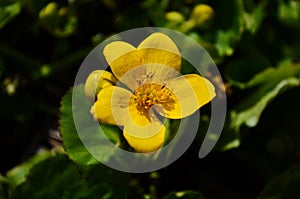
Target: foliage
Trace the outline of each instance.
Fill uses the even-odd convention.
[[[176,198],[299,198],[298,188],[300,179],[299,168],[300,137],[299,132],[300,63],[299,59],[300,45],[300,2],[295,0],[233,0],[229,1],[207,0],[166,1],[148,0],[127,2],[119,0],[65,0],[61,1],[47,0],[0,0],[0,113],[1,123],[0,144],[1,148],[0,181],[0,198]],[[218,67],[226,83],[228,107],[226,124],[219,141],[213,152],[203,159],[198,159],[197,154],[209,120],[209,111],[201,111],[201,124],[195,141],[186,153],[177,161],[165,168],[155,172],[143,174],[127,174],[106,167],[93,157],[85,148],[76,132],[72,111],[72,89],[84,93],[82,84],[72,88],[76,73],[82,62],[91,49],[111,35],[130,29],[144,26],[155,26],[167,28],[184,33],[198,42],[207,50]],[[127,148],[127,144],[118,128],[103,124],[103,132],[114,144]],[[91,103],[85,98],[82,102],[87,111],[83,113],[87,136],[90,141],[101,140],[100,131],[89,135],[90,125],[94,121],[89,112]],[[93,150],[107,153],[106,159],[113,157],[114,151],[106,151],[105,145],[97,143]],[[177,121],[170,121],[169,132],[177,128]],[[183,67],[182,73],[190,72],[188,68]]]

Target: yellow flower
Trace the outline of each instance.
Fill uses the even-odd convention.
[[[167,35],[160,33],[154,33],[139,44],[137,48],[125,42],[117,41],[108,44],[104,49],[103,53],[107,61],[111,68],[113,74],[109,75],[105,71],[105,77],[98,78],[100,82],[109,80],[110,83],[105,86],[101,83],[97,84],[93,84],[93,89],[99,91],[96,101],[91,109],[91,113],[95,119],[102,123],[116,125],[123,127],[123,135],[131,147],[137,152],[151,152],[160,148],[164,144],[166,128],[157,116],[158,115],[172,119],[180,119],[188,116],[192,114],[215,97],[215,90],[213,85],[206,79],[196,74],[191,74],[180,76],[179,72],[181,68],[181,56],[177,47],[174,43]],[[85,93],[92,93],[90,90]],[[90,86],[86,86],[86,90]],[[117,79],[119,83],[114,80]],[[97,74],[103,73],[99,72]]]

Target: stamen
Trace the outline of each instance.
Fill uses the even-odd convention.
[[[175,101],[173,95],[172,91],[163,85],[152,83],[147,83],[149,84],[144,84],[137,88],[134,92],[134,101],[138,110],[140,114],[144,115],[148,113],[148,111],[152,105],[159,104],[163,105],[164,107],[168,107],[168,109],[170,109],[175,105],[173,105]]]

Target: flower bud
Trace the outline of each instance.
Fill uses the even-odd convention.
[[[184,17],[180,12],[172,11],[171,12],[167,12],[166,15],[166,19],[170,22],[178,24],[184,22],[185,18]]]
[[[199,28],[207,26],[212,20],[214,16],[214,10],[210,6],[203,4],[199,4],[195,6],[192,12],[191,19],[195,21],[195,26]]]
[[[100,91],[102,89],[108,86],[112,86],[116,84],[118,80],[110,73],[106,71],[100,70],[96,70],[92,72],[88,77],[85,84],[85,94],[91,101],[95,101],[95,97]]]

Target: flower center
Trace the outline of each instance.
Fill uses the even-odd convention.
[[[169,108],[171,106],[169,105],[174,103],[173,95],[172,91],[163,85],[152,83],[148,83],[143,85],[142,85],[135,90],[133,95],[136,106],[140,114],[144,115],[148,113],[148,111],[152,105],[156,104],[160,104],[164,106],[168,104]]]

